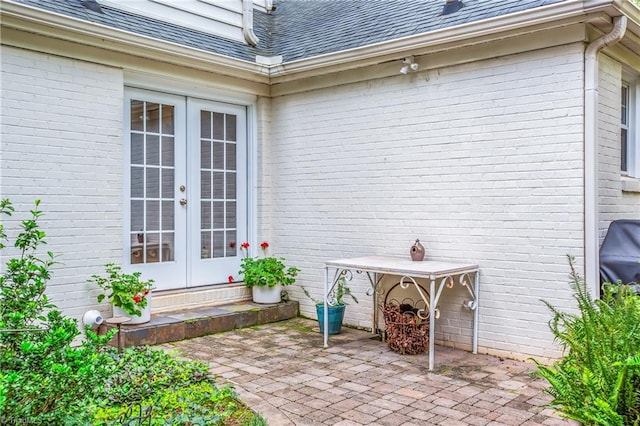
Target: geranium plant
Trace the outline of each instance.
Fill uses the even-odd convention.
[[[96,284],[105,292],[100,294],[97,297],[98,302],[102,302],[106,297],[112,305],[120,308],[130,315],[142,316],[142,309],[146,308],[148,302],[147,297],[152,289],[153,280],[148,280],[144,281],[140,279],[141,273],[135,272],[131,274],[123,273],[122,268],[112,263],[105,264],[106,277],[94,274],[88,281]]]
[[[284,286],[294,284],[299,269],[294,267],[286,267],[284,263],[285,259],[280,257],[267,256],[268,242],[264,241],[260,246],[264,256],[254,258],[247,255],[242,259],[239,273],[243,275],[245,285],[249,288],[256,286],[261,287],[266,286],[273,287],[279,284]],[[250,246],[248,242],[241,243],[241,249],[248,254],[248,250]]]

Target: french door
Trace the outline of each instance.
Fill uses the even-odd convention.
[[[246,107],[133,89],[127,89],[126,94],[125,121],[126,125],[125,149],[127,169],[125,173],[128,183],[125,190],[125,263],[130,271],[141,271],[144,278],[153,278],[157,289],[169,289],[211,284],[228,283],[228,275],[237,276],[241,257],[240,244],[247,239]]]

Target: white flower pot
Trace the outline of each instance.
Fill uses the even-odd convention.
[[[278,284],[278,285],[272,287],[264,286],[256,286],[252,287],[253,300],[255,303],[272,304],[281,302],[281,297],[282,285]]]
[[[113,306],[113,316],[118,317],[122,316],[127,317],[132,319],[123,324],[128,325],[142,324],[150,321],[151,311],[151,293],[146,295],[147,303],[146,307],[141,309],[141,316],[131,315],[126,312],[119,307]]]

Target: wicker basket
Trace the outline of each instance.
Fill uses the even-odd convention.
[[[384,308],[385,331],[386,339],[389,349],[400,354],[419,354],[424,352],[428,349],[429,343],[429,321],[419,318],[414,312],[410,311],[401,312],[400,307],[394,304],[387,304]]]

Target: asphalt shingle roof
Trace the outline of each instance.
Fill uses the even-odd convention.
[[[453,14],[441,16],[445,0],[275,0],[276,10],[269,14],[255,10],[254,15],[254,29],[260,40],[259,45],[254,48],[245,44],[170,23],[104,6],[102,15],[83,7],[79,0],[14,0],[20,3],[91,22],[219,54],[253,62],[257,54],[267,56],[282,55],[286,62],[364,46],[432,31],[561,2],[568,0],[463,0],[464,7]]]

